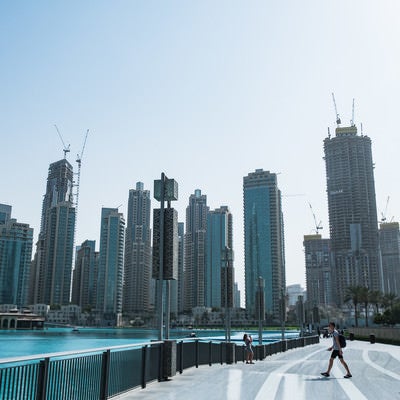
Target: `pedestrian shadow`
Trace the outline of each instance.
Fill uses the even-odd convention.
[[[338,378],[332,377],[327,378],[325,377],[308,377],[303,379],[304,381],[315,382],[321,381],[319,382],[325,382],[331,380],[335,380]]]

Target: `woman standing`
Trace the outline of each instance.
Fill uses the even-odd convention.
[[[253,359],[252,339],[251,335],[244,334],[243,339],[246,349],[246,364],[254,364]]]

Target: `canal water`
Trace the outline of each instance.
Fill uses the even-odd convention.
[[[12,331],[0,330],[0,359],[15,357],[21,357],[33,355],[102,348],[108,348],[114,346],[127,345],[147,342],[158,338],[158,331],[149,329],[113,328],[80,328],[76,329],[68,328],[48,328],[43,330],[30,331],[14,330]],[[197,338],[216,341],[225,340],[225,334],[223,330],[195,330],[191,331],[178,329],[172,329],[170,332],[170,339],[180,339],[187,338],[194,333]],[[281,331],[263,331],[263,343],[280,340],[281,338]],[[232,330],[231,335],[232,341],[242,341],[244,332]],[[285,336],[286,339],[298,337],[299,331],[286,331]],[[253,336],[254,344],[258,344],[258,332],[249,332]]]

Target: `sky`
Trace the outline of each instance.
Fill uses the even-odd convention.
[[[305,287],[303,235],[315,233],[314,213],[317,224],[321,221],[322,237],[329,237],[329,228],[323,144],[329,130],[334,135],[336,115],[332,97],[333,92],[343,127],[353,118],[352,105],[354,99],[354,121],[359,131],[372,138],[377,207],[378,215],[398,222],[400,215],[400,188],[396,179],[399,147],[398,116],[400,89],[400,4],[399,0],[273,1],[268,0],[230,1],[124,1],[23,1],[1,0],[0,5],[0,203],[12,205],[12,217],[33,227],[36,240],[39,231],[41,210],[49,164],[63,158],[63,145],[55,128],[55,124],[71,151],[67,157],[76,170],[75,156],[82,152],[85,133],[89,130],[82,161],[76,245],[87,239],[99,241],[101,207],[117,207],[126,216],[129,190],[140,180],[153,194],[153,183],[163,172],[179,183],[179,200],[173,203],[183,223],[190,195],[200,188],[212,210],[226,204],[233,214],[234,243],[236,279],[244,296],[243,177],[259,168],[278,174],[278,185],[282,192],[285,229],[286,280],[288,285],[298,283]],[[160,204],[152,199],[152,208]]]

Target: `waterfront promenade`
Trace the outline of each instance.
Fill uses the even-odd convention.
[[[154,399],[227,400],[259,400],[263,399],[286,400],[348,399],[355,400],[373,399],[386,400],[400,400],[400,346],[387,345],[358,341],[349,341],[344,352],[344,357],[350,368],[353,375],[352,379],[343,379],[345,372],[340,362],[336,359],[329,378],[322,377],[319,373],[326,370],[330,353],[326,349],[332,344],[332,339],[321,339],[321,343],[280,353],[267,357],[261,361],[256,361],[254,365],[247,365],[242,362],[230,365],[205,365],[184,370],[182,374],[178,373],[168,381],[149,383],[145,389],[139,388],[114,398],[124,400]]]

